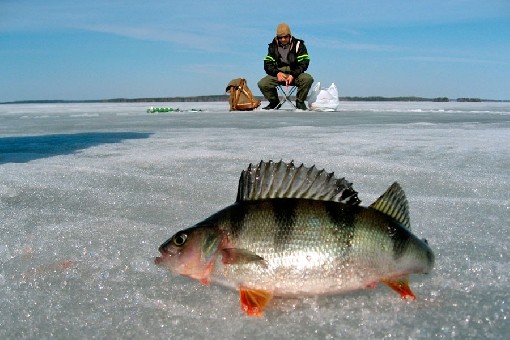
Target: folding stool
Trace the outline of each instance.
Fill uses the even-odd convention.
[[[292,94],[296,91],[297,87],[297,86],[290,85],[287,91],[284,89],[283,85],[278,85],[277,88],[283,96],[280,100],[279,104],[277,105],[276,109],[280,109],[284,103],[288,102],[294,109],[298,109],[297,108],[290,98]]]

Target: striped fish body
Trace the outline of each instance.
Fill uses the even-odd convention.
[[[381,281],[394,279],[413,273],[428,273],[433,262],[433,254],[425,242],[417,238],[405,228],[387,216],[374,209],[334,202],[299,199],[274,199],[270,200],[237,203],[219,212],[195,227],[209,229],[211,235],[218,234],[218,256],[210,276],[211,280],[237,289],[241,287],[266,290],[277,296],[295,296],[329,294],[371,287]],[[220,249],[243,249],[258,256],[264,260],[237,263],[224,259]]]
[[[356,193],[344,179],[339,180],[328,174],[314,168],[296,167],[291,163],[262,162],[256,167],[251,166],[242,173],[236,203],[220,211],[194,226],[177,233],[160,247],[161,257],[156,258],[156,263],[168,267],[171,271],[196,279],[205,284],[215,282],[240,290],[241,308],[250,315],[261,315],[263,309],[272,296],[299,296],[336,293],[372,287],[381,281],[407,298],[415,298],[408,285],[408,274],[427,273],[433,268],[434,256],[426,242],[417,238],[410,232],[407,201],[401,187],[395,183],[371,207],[362,207]]]

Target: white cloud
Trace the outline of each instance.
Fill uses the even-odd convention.
[[[481,59],[472,58],[454,57],[448,57],[426,56],[410,56],[408,57],[402,57],[394,59],[396,60],[401,60],[422,62],[443,63],[452,63],[475,64],[484,64],[505,65],[509,65],[510,62],[497,60]]]
[[[159,28],[147,26],[143,27],[141,26],[125,25],[127,26],[110,24],[96,24],[94,25],[84,25],[79,28],[91,31],[112,34],[140,40],[159,41],[174,43],[190,48],[210,50],[209,51],[217,50],[219,49],[214,45],[219,43],[211,36],[183,30],[173,29],[169,31]]]
[[[314,47],[322,48],[339,49],[349,50],[368,51],[393,51],[401,49],[396,46],[391,45],[377,44],[359,43],[347,42],[342,40],[329,38],[310,37],[306,39],[307,43],[313,44]]]

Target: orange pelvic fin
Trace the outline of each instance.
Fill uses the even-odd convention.
[[[401,298],[404,299],[409,299],[416,300],[416,297],[409,287],[409,281],[408,277],[402,277],[404,278],[381,280],[381,282],[382,282],[395,291],[400,294]]]
[[[208,286],[210,283],[210,279],[208,278],[202,278],[199,280],[202,285]]]
[[[251,316],[262,316],[264,309],[268,303],[272,298],[272,294],[268,292],[263,290],[250,289],[240,288],[240,299],[241,309],[246,313]]]

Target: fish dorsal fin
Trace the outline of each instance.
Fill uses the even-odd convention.
[[[384,194],[377,199],[370,207],[379,211],[391,217],[404,226],[410,230],[410,223],[408,203],[405,194],[403,190],[397,182],[394,182],[387,190]]]
[[[237,197],[237,201],[248,201],[279,198],[297,198],[340,202],[351,205],[357,205],[361,202],[351,184],[344,178],[339,179],[334,177],[334,173],[328,173],[324,170],[318,170],[315,166],[309,167],[305,167],[302,163],[298,168],[294,165],[293,161],[286,163],[282,161],[276,163],[272,161],[266,162],[262,161],[257,165],[250,164],[247,169],[242,172],[240,177]]]

